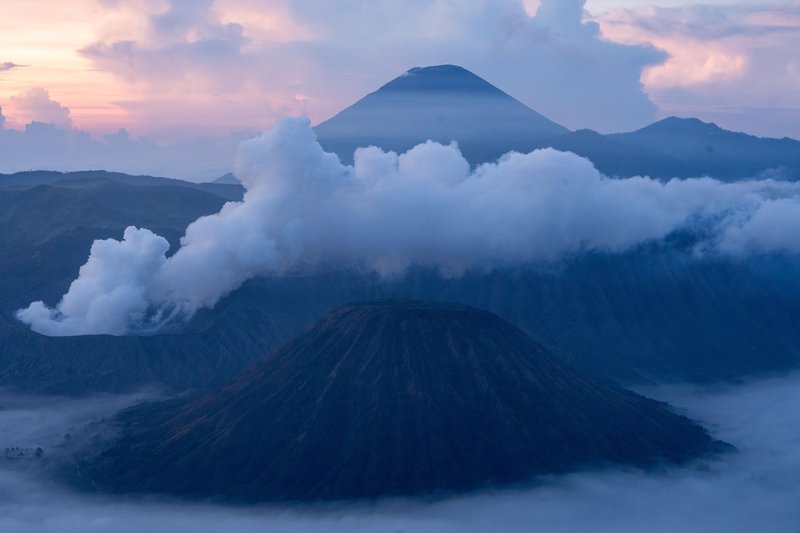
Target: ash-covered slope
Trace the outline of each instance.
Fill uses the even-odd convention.
[[[526,482],[536,475],[611,463],[647,465],[657,462],[682,462],[714,450],[719,446],[701,427],[669,411],[664,405],[581,374],[556,359],[519,330],[490,313],[461,305],[399,301],[383,301],[341,307],[224,389],[188,403],[160,403],[134,409],[121,416],[122,435],[105,453],[81,463],[81,476],[106,489],[240,500],[336,500],[398,495],[425,495]]]
[[[457,141],[465,158],[473,164],[493,161],[506,152],[513,150],[528,152],[538,146],[537,141],[564,133],[568,130],[536,112],[483,79],[463,68],[451,64],[412,69],[400,76],[315,128],[320,143],[326,151],[337,153],[344,162],[352,164],[355,148],[373,145],[400,153],[428,140],[446,143]]]

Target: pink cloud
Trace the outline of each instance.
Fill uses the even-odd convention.
[[[18,68],[22,68],[27,66],[29,65],[22,65],[12,62],[3,62],[1,63],[0,64],[0,72],[4,72],[12,70]]]
[[[596,23],[582,21],[584,0],[543,0],[540,7],[521,0],[466,0],[456,3],[446,0],[411,0],[401,3],[393,0],[320,2],[316,0],[278,0],[268,5],[248,0],[182,1],[117,0],[108,3],[110,24],[97,41],[84,47],[81,53],[99,69],[110,72],[129,85],[132,97],[119,102],[136,123],[189,131],[205,123],[207,127],[265,127],[282,114],[303,112],[320,122],[410,67],[453,62],[476,71],[543,113],[570,126],[617,130],[643,125],[655,116],[655,107],[641,90],[640,77],[642,68],[661,61],[663,56],[651,46],[626,46],[601,39]],[[212,108],[225,111],[228,118],[220,122],[208,116]]]
[[[15,122],[19,124],[26,124],[32,122],[40,122],[54,125],[61,129],[71,129],[73,125],[69,109],[51,98],[48,91],[40,87],[35,87],[10,99],[12,114]]]
[[[648,93],[658,105],[662,114],[694,115],[717,121],[725,126],[764,135],[800,137],[800,62],[796,53],[800,48],[800,3],[793,5],[744,5],[706,6],[698,5],[670,8],[647,7],[627,10],[613,10],[598,19],[605,37],[630,44],[651,43],[669,53],[669,59],[662,64],[650,66],[644,73],[642,79]]]

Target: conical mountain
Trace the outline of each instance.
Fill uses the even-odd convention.
[[[612,463],[639,465],[685,461],[713,450],[716,444],[702,428],[658,403],[605,382],[593,380],[552,357],[542,346],[491,313],[455,304],[387,301],[346,306],[335,311],[227,387],[197,400],[154,404],[125,413],[118,421],[122,436],[100,456],[83,462],[81,476],[106,489],[240,500],[331,500],[448,493],[526,482],[536,475]]]
[[[473,164],[492,161],[510,150],[527,152],[538,146],[537,141],[568,132],[567,129],[546,118],[478,76],[463,68],[451,64],[419,68],[413,68],[315,128],[321,145],[328,151],[337,153],[344,162],[352,163],[355,149],[364,146],[376,145],[384,149],[404,152],[418,144],[430,140],[446,143],[457,141],[465,157]]]

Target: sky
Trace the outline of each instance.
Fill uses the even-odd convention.
[[[443,0],[376,1],[267,0],[74,0],[70,2],[0,0],[0,129],[22,132],[31,121],[54,125],[56,131],[40,129],[4,142],[21,153],[43,137],[80,145],[86,153],[102,150],[107,143],[156,143],[160,146],[200,142],[197,138],[221,140],[191,172],[210,176],[226,167],[213,161],[232,160],[234,141],[273,125],[281,116],[304,114],[317,124],[411,67],[445,63],[461,64],[547,116],[573,129],[587,127],[606,132],[632,130],[669,115],[696,116],[728,128],[765,136],[800,138],[800,63],[795,52],[800,44],[800,2],[796,0],[698,0]],[[0,172],[14,170],[0,164]]]

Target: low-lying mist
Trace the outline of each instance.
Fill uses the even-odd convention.
[[[56,336],[105,333],[114,335],[155,333],[167,323],[188,319],[200,308],[208,308],[251,277],[344,266],[389,275],[401,273],[412,264],[432,266],[451,276],[470,270],[555,261],[588,251],[619,252],[683,229],[700,230],[706,237],[695,253],[800,253],[800,234],[785,229],[800,226],[800,184],[771,180],[726,183],[707,178],[662,182],[648,178],[612,179],[601,175],[586,158],[545,148],[528,154],[511,153],[472,171],[456,146],[426,142],[401,155],[371,147],[357,150],[354,167],[342,165],[337,156],[323,151],[306,119],[285,119],[272,129],[240,146],[235,172],[247,190],[243,201],[227,203],[219,213],[198,219],[188,227],[178,250],[167,258],[168,241],[146,229],[128,227],[122,240],[96,240],[77,278],[55,308],[36,301],[16,315],[39,333]]]
[[[241,533],[270,531],[377,532],[587,531],[632,532],[796,532],[800,526],[800,508],[797,504],[800,470],[800,373],[787,377],[712,389],[674,386],[651,388],[644,393],[670,402],[707,425],[717,437],[735,444],[739,452],[709,463],[648,474],[634,470],[610,470],[549,479],[537,488],[470,496],[426,504],[402,501],[320,508],[230,507],[170,503],[156,500],[138,501],[75,494],[7,461],[0,464],[0,531],[25,533],[66,531],[107,532],[237,531]],[[106,415],[137,400],[130,397],[60,400],[18,399],[5,395],[0,416],[0,438],[12,445],[32,445],[63,433],[82,420]]]

